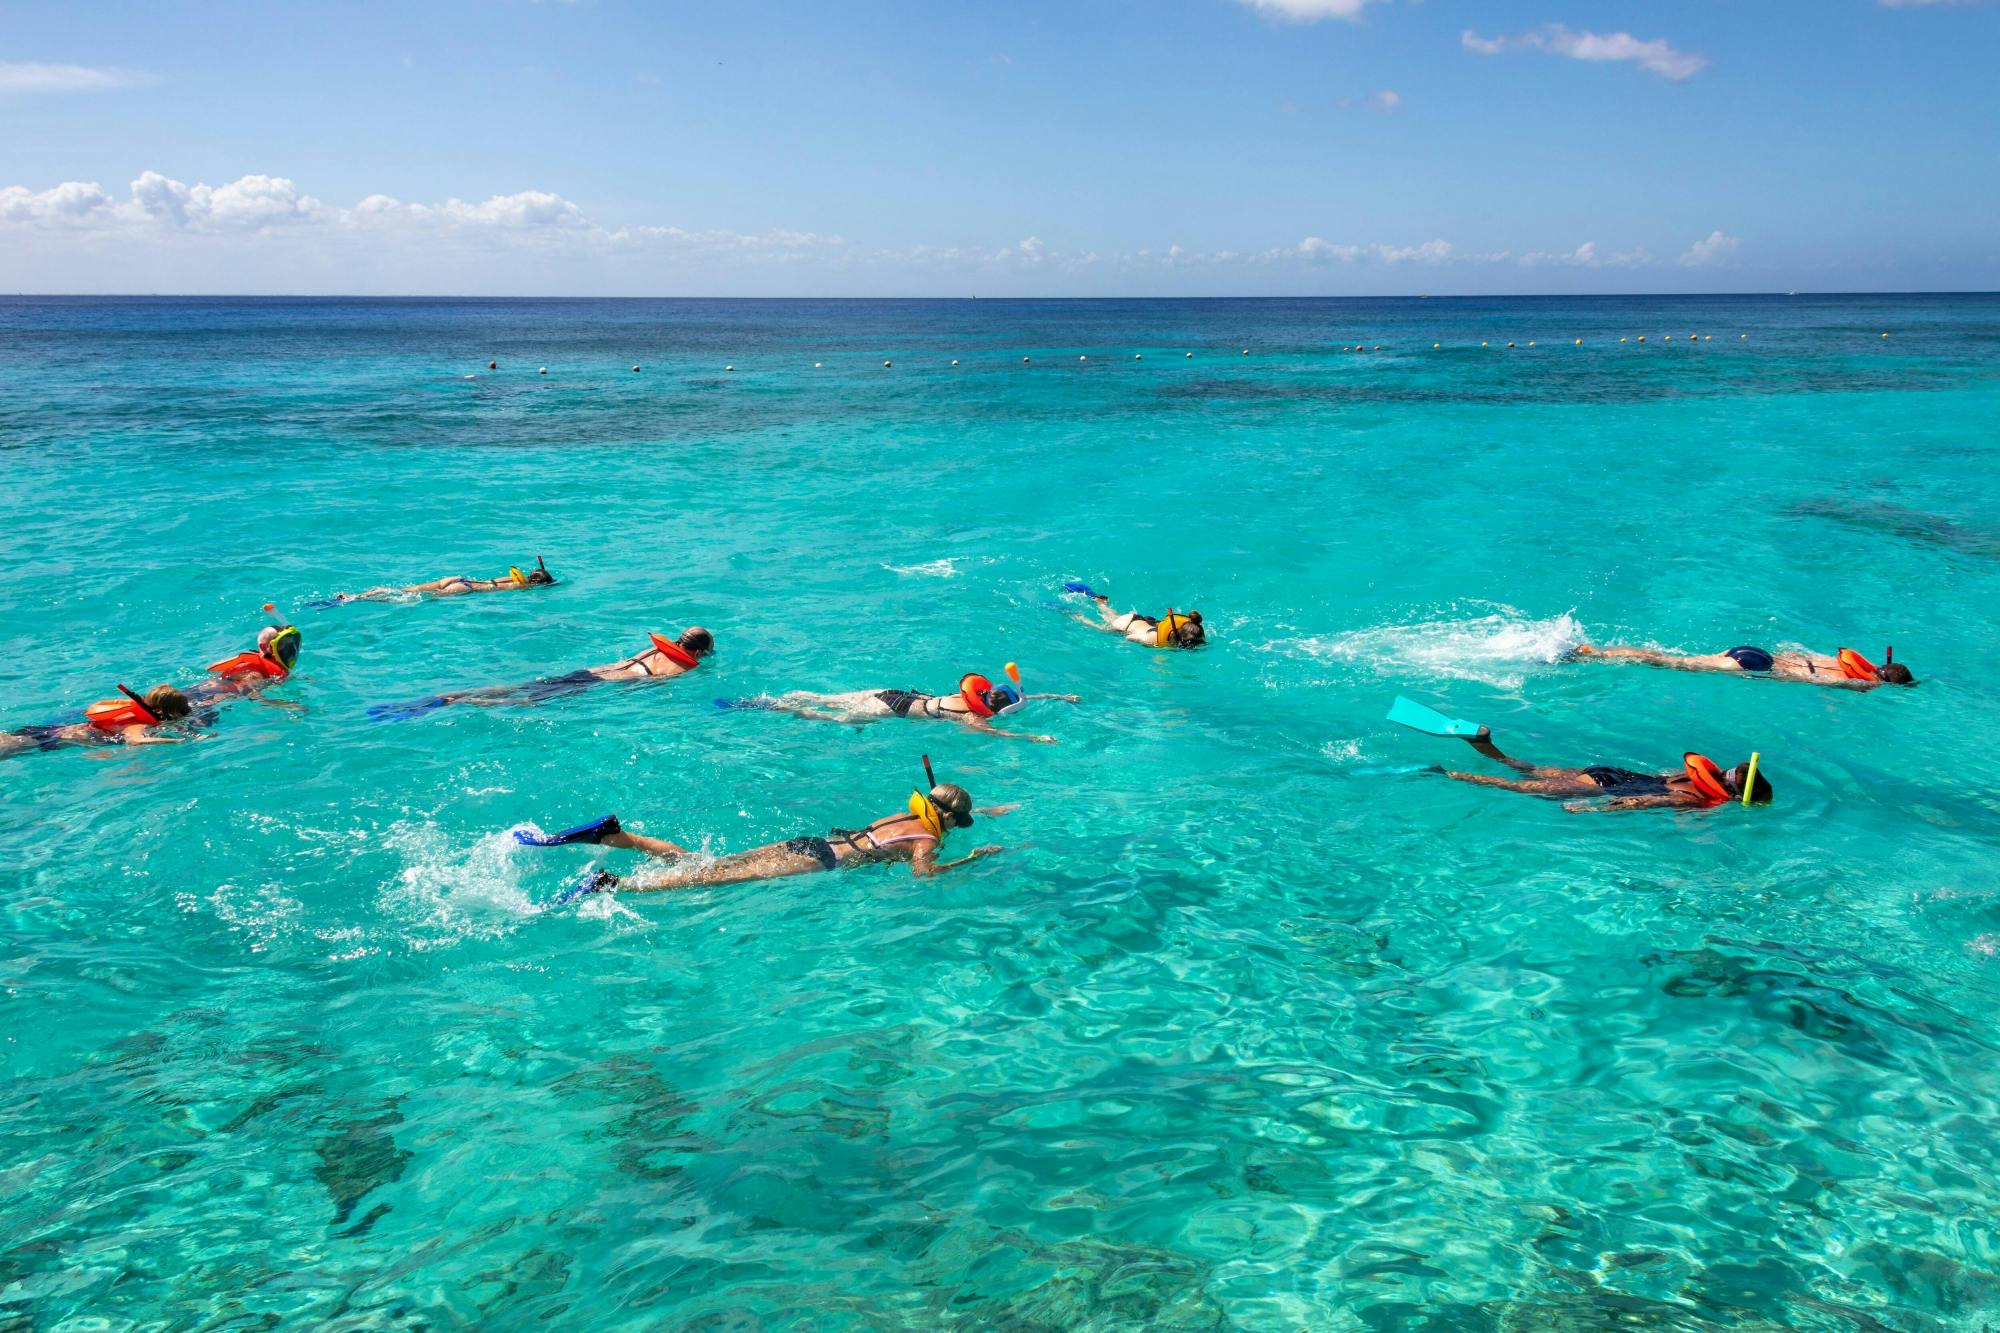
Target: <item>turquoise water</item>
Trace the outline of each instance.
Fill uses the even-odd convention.
[[[1526,301],[934,303],[0,301],[0,727],[58,718],[126,683],[184,680],[254,635],[260,604],[547,559],[562,586],[526,594],[301,611],[303,670],[193,744],[0,760],[0,1319],[29,1327],[331,1327],[1126,1328],[1973,1327],[1999,1317],[2000,694],[2000,298],[1656,299]],[[631,826],[722,852],[897,811],[926,753],[980,802],[1022,805],[951,843],[1003,842],[1007,854],[923,883],[894,868],[538,911],[592,853],[518,849],[505,831],[619,813]],[[1382,769],[1472,756],[1380,720],[1397,692],[1491,724],[1510,749],[1547,762],[1665,767],[1693,748],[1731,764],[1757,748],[1778,795],[1769,810],[1608,816]],[[896,721],[860,728],[712,708],[715,695],[911,686],[937,690],[1014,658],[1033,687],[1083,695],[1021,716],[1051,747]],[[1577,637],[1679,647],[1893,645],[1924,686],[1870,695],[1553,660]],[[691,622],[714,629],[719,654],[692,679],[378,724],[368,706],[609,662]],[[1089,578],[1128,606],[1201,608],[1212,648],[1159,654],[1083,629],[1054,597],[1063,578]]]

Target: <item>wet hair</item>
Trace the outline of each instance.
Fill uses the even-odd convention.
[[[1177,646],[1184,648],[1191,648],[1203,645],[1206,640],[1202,617],[1199,611],[1189,611],[1185,614],[1185,620],[1176,627],[1172,634],[1172,642]]]
[[[526,573],[526,584],[531,585],[550,585],[555,583],[555,578],[544,568],[538,567]]]
[[[190,702],[182,691],[169,684],[161,684],[150,688],[143,696],[146,708],[161,721],[170,721],[189,716],[192,710]]]
[[[685,629],[677,640],[678,645],[691,655],[697,658],[712,654],[714,650],[714,642],[712,634],[707,629],[698,626]]]
[[[1745,779],[1749,776],[1749,764],[1745,762],[1737,765],[1727,772],[1729,789],[1740,797]],[[1751,800],[1755,804],[1769,804],[1773,798],[1772,786],[1760,772],[1756,778]]]
[[[1878,676],[1885,683],[1901,685],[1914,685],[1918,683],[1906,665],[1894,662],[1885,664],[1878,668]]]
[[[983,693],[982,698],[987,707],[996,713],[1012,705],[1016,700],[1005,691],[996,687]]]
[[[974,823],[971,797],[965,789],[953,783],[939,783],[931,789],[929,796],[947,826],[968,827]]]

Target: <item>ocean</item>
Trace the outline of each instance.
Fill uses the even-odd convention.
[[[1777,296],[1249,301],[705,301],[0,299],[0,729],[71,718],[121,684],[185,683],[252,641],[269,601],[303,630],[300,670],[186,745],[55,750],[0,759],[0,1325],[25,1328],[1597,1328],[1611,1324],[1925,1330],[2000,1321],[2000,690],[2000,297]],[[629,852],[519,847],[508,831],[598,817],[719,853],[899,812],[924,757],[1000,815],[949,841],[1007,850],[933,881],[885,866],[724,889],[551,902],[586,866],[638,869]],[[1398,693],[1489,726],[1507,749],[1543,763],[1677,769],[1684,751],[1760,761],[1776,802],[1695,813],[1587,814],[1411,769],[1491,764],[1383,720]],[[856,726],[714,707],[718,696],[899,687],[945,693],[1015,660],[1029,689],[1079,694],[1008,718],[1053,746],[907,720]],[[1868,693],[1563,660],[1578,643],[1893,649],[1923,684]],[[371,706],[613,662],[693,623],[714,631],[717,654],[684,679],[381,722]],[[1152,651],[1080,625],[1070,578],[1145,612],[1199,608],[1211,639],[1198,653]],[[516,594],[309,607],[336,592],[528,565],[540,554],[560,583]]]

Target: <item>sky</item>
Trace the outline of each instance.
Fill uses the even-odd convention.
[[[786,296],[1340,295],[2000,289],[2000,3],[1962,0],[1028,0],[1005,5],[876,2],[690,4],[515,0],[302,6],[177,2],[24,5],[0,0],[0,292]]]

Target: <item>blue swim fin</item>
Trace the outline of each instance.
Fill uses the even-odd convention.
[[[1063,586],[1065,591],[1076,593],[1095,598],[1096,594],[1089,584],[1081,581],[1071,580],[1065,582]]]
[[[586,872],[553,899],[550,906],[562,906],[589,894],[614,887],[620,882],[619,877],[609,871],[594,869]]]
[[[1453,718],[1399,695],[1387,716],[1387,720],[1424,733],[1443,737],[1476,738],[1488,730],[1480,724]]]
[[[367,711],[371,719],[378,721],[409,720],[449,704],[450,700],[443,696],[434,696],[429,698],[401,703],[372,705]]]
[[[577,844],[599,844],[606,835],[622,831],[617,817],[613,814],[604,816],[595,821],[573,827],[551,835],[523,828],[512,831],[515,840],[522,845],[537,847],[553,847]]]
[[[775,701],[762,696],[731,699],[727,698],[716,698],[713,705],[720,711],[750,710],[765,711],[775,710],[778,706]]]

